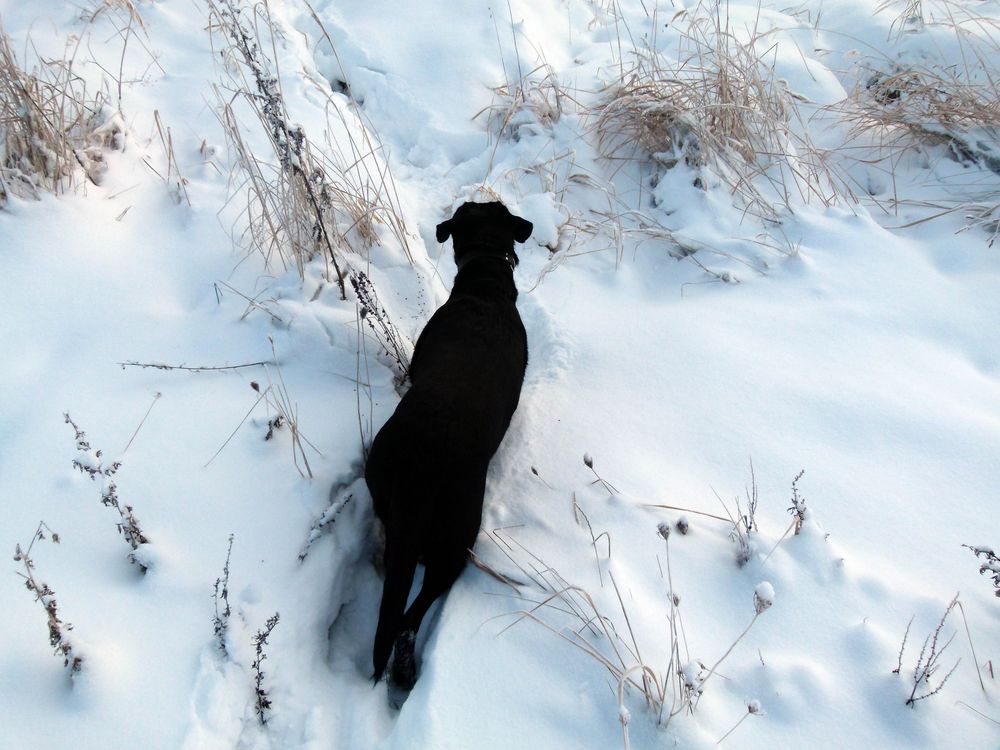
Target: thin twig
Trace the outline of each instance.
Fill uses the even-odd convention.
[[[662,504],[651,504],[647,503],[642,506],[673,510],[682,512],[691,513],[701,516],[710,518],[721,521],[728,524],[732,524],[732,519],[729,519],[705,512],[677,506]]]
[[[978,710],[964,701],[958,700],[960,701],[956,701],[956,705],[961,705],[967,708],[975,713],[981,717],[991,722],[1000,726],[1000,720],[995,719]]]
[[[242,426],[250,416],[262,400],[267,396],[270,386],[263,391],[231,434],[203,467],[206,468],[212,463],[233,438]]]
[[[985,686],[979,666],[967,619],[962,602],[956,600],[956,604],[962,616],[969,643],[981,688],[984,693],[986,692]]]
[[[160,392],[156,392],[150,405],[142,419],[122,452],[122,456],[125,454],[135,439],[156,403],[162,394]]]
[[[162,370],[176,370],[194,372],[223,371],[277,364],[273,361],[262,361],[235,365],[217,366],[199,366],[171,365],[163,363],[148,362],[144,363],[136,361],[117,362],[122,368],[131,367],[138,367],[144,369],[150,368]]]

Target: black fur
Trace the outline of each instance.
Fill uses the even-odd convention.
[[[533,229],[531,223],[510,213],[501,203],[466,203],[436,229],[439,242],[452,238],[458,272],[449,300],[435,312],[418,339],[409,369],[412,385],[373,442],[365,471],[376,514],[385,526],[385,580],[373,653],[374,679],[381,679],[394,650],[392,681],[408,690],[416,680],[413,644],[423,618],[433,601],[448,591],[461,572],[480,528],[487,467],[505,434],[518,403],[528,357],[526,332],[515,306],[517,291],[513,278],[514,242],[525,242]],[[426,566],[422,588],[408,610],[406,605],[418,559]]]

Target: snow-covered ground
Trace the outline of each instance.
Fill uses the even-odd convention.
[[[258,56],[278,76],[289,118],[304,130],[314,151],[378,199],[372,242],[342,217],[341,267],[366,274],[408,348],[449,290],[455,267],[433,228],[465,199],[500,199],[535,225],[516,274],[531,355],[520,407],[491,469],[477,557],[513,587],[470,565],[424,628],[421,675],[409,697],[372,684],[370,656],[381,582],[373,566],[370,499],[360,477],[364,446],[398,402],[396,371],[348,287],[345,302],[322,254],[299,271],[253,249],[246,171],[222,126],[227,103],[251,153],[276,163],[265,129],[236,89],[254,80],[222,28],[224,1],[37,3],[0,0],[0,21],[21,61],[72,60],[72,72],[106,98],[102,120],[122,129],[101,146],[106,170],[96,184],[78,175],[59,196],[11,197],[0,210],[0,278],[4,289],[0,429],[1,543],[27,551],[82,668],[72,675],[52,653],[43,605],[25,587],[23,554],[0,580],[0,748],[707,748],[722,745],[752,748],[987,748],[1000,744],[1000,601],[968,545],[1000,545],[1000,253],[986,228],[945,207],[1000,192],[1000,176],[931,140],[882,161],[870,135],[852,133],[846,97],[906,64],[955,65],[969,49],[992,49],[997,1],[878,5],[867,0],[671,5],[646,0],[376,3],[353,0],[279,0],[238,6],[261,40]],[[639,154],[602,159],[615,136],[593,111],[643,56],[684,80],[697,19],[722,19],[735,40],[750,39],[800,111],[791,128],[829,159],[832,177],[754,183],[775,211],[765,216],[708,167]],[[131,562],[118,511],[101,503],[112,482],[148,538]],[[258,719],[254,638],[278,612],[260,667],[270,708]],[[231,535],[223,650],[212,628]],[[998,146],[989,129],[969,136],[986,153]],[[81,452],[64,412],[85,432],[91,450]],[[805,522],[793,530],[793,486]],[[753,527],[736,522],[756,497]],[[933,650],[936,672],[915,685]],[[684,690],[701,691],[688,711]]]

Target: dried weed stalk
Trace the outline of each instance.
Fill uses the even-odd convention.
[[[35,564],[31,556],[35,542],[46,539],[45,531],[49,533],[48,538],[55,544],[60,543],[60,536],[41,521],[36,529],[26,551],[17,543],[15,550],[14,561],[22,564],[23,570],[16,573],[25,581],[25,587],[35,595],[35,600],[41,604],[47,616],[50,645],[55,649],[55,654],[62,657],[64,666],[71,674],[79,672],[82,668],[84,660],[82,656],[75,652],[73,646],[66,633],[74,628],[72,624],[62,621],[59,617],[55,593],[47,583],[38,581],[35,575]]]
[[[120,460],[105,464],[103,453],[100,449],[93,450],[84,431],[73,421],[68,413],[64,413],[64,421],[72,427],[75,433],[77,456],[72,462],[74,467],[94,480],[100,478],[102,482],[101,503],[107,507],[112,507],[118,512],[120,519],[116,525],[119,532],[132,550],[128,556],[129,562],[138,566],[143,573],[148,567],[141,552],[141,546],[150,543],[141,528],[131,505],[122,504],[119,499],[116,485],[113,479],[122,465]]]
[[[810,514],[806,506],[805,499],[800,493],[798,487],[798,483],[806,471],[803,468],[795,477],[792,482],[791,487],[792,495],[790,500],[791,505],[787,510],[793,517],[793,526],[795,535],[799,535]]]
[[[116,363],[124,369],[127,367],[137,367],[143,369],[154,369],[166,371],[180,371],[200,373],[207,372],[227,371],[267,365],[275,365],[274,361],[261,361],[234,365],[212,366],[199,366],[175,365],[159,362],[148,362],[126,361]]]
[[[940,642],[941,634],[949,615],[959,602],[957,593],[947,607],[935,629],[926,637],[913,670],[912,680],[913,684],[910,694],[905,704],[912,707],[918,702],[937,694],[957,668],[961,660],[960,657],[947,673],[934,685],[932,679],[941,667],[940,661],[944,653],[955,637],[954,632],[944,643]],[[912,617],[900,649],[899,664],[893,672],[899,675],[901,668],[903,655],[912,622]]]
[[[356,297],[359,317],[366,322],[383,349],[395,364],[397,381],[402,382],[408,375],[410,362],[407,345],[404,344],[405,339],[380,301],[375,288],[368,275],[360,270],[351,274],[350,281]]]
[[[352,490],[354,483],[360,475],[360,471],[349,480],[333,487],[330,493],[330,502],[322,514],[313,520],[306,540],[298,556],[299,561],[303,562],[309,554],[313,546],[322,536],[333,528],[339,517],[351,504],[354,500],[354,494]]]
[[[794,517],[789,526],[764,558],[763,562],[767,561],[777,548],[787,537],[792,531],[796,536],[800,533],[811,513],[805,503],[805,498],[800,495],[798,488],[798,483],[804,474],[806,469],[802,469],[794,478],[791,486],[792,496],[790,500],[791,504],[787,510]]]
[[[279,621],[279,613],[277,612],[267,620],[263,629],[258,630],[252,641],[255,648],[255,657],[251,664],[254,675],[255,693],[255,709],[261,725],[265,725],[267,721],[267,716],[271,709],[272,703],[268,693],[264,688],[264,678],[266,674],[262,669],[262,662],[268,658],[263,648],[268,644],[268,639]]]
[[[234,535],[230,534],[228,540],[227,554],[223,570],[223,575],[215,580],[213,598],[215,606],[215,614],[213,618],[213,631],[217,646],[224,655],[228,652],[225,641],[231,613],[231,607],[228,599],[229,589],[230,561]],[[220,612],[220,602],[223,606]]]
[[[747,704],[747,712],[741,716],[741,717],[730,730],[717,741],[716,744],[720,744],[725,740],[750,716],[759,716],[763,714],[762,706],[759,700],[750,700]]]
[[[605,490],[610,494],[614,495],[619,493],[619,490],[612,484],[599,475],[594,466],[594,461],[592,457],[589,453],[585,453],[583,457],[583,463],[594,475],[596,478],[589,484],[596,484],[600,483]]]

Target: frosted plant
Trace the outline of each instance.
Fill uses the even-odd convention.
[[[1000,597],[1000,559],[991,547],[981,546],[961,545],[971,550],[978,558],[984,560],[980,566],[980,574],[989,576],[992,580],[995,596]]]
[[[150,542],[142,530],[131,505],[121,503],[118,496],[117,486],[113,480],[121,466],[121,461],[105,462],[102,450],[92,449],[85,432],[73,421],[68,413],[64,413],[64,421],[74,429],[77,454],[72,463],[74,467],[94,480],[102,478],[101,503],[107,507],[112,507],[119,513],[120,519],[117,526],[119,532],[132,549],[127,559],[145,572],[149,568],[148,560],[140,548]]]
[[[272,705],[268,692],[264,688],[264,678],[266,673],[262,670],[261,665],[267,658],[264,648],[268,643],[268,639],[281,618],[277,612],[265,622],[265,627],[257,632],[252,641],[255,648],[255,657],[251,665],[254,674],[255,692],[255,709],[259,720],[262,725],[267,724],[267,715]]]
[[[957,593],[949,604],[934,630],[926,637],[913,670],[912,678],[913,684],[910,694],[906,701],[906,705],[912,707],[918,702],[934,695],[941,691],[945,684],[957,668],[962,659],[958,659],[948,672],[934,685],[931,680],[940,669],[940,659],[955,637],[954,633],[943,642],[941,640],[942,631],[949,615],[955,607],[960,606]],[[900,674],[902,667],[902,659],[913,618],[906,628],[899,655],[899,663],[893,673]]]
[[[83,667],[83,657],[76,652],[66,633],[74,628],[71,624],[59,619],[55,593],[47,583],[39,581],[35,575],[35,564],[31,556],[35,542],[49,538],[55,545],[61,541],[58,533],[52,531],[42,520],[36,529],[26,550],[22,549],[20,544],[16,545],[14,560],[23,566],[23,572],[18,571],[17,575],[24,579],[25,587],[35,595],[35,600],[41,604],[47,615],[50,645],[55,649],[55,654],[63,657],[64,666],[72,673],[78,673]],[[44,535],[47,530],[50,536]]]

